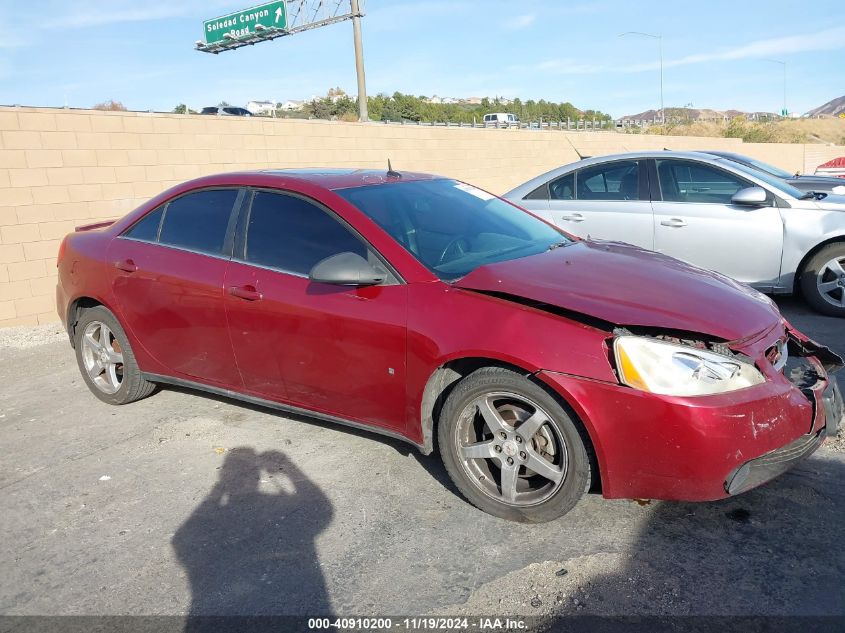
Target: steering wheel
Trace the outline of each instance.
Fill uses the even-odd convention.
[[[450,241],[446,246],[441,253],[437,263],[438,265],[442,264],[449,259],[455,259],[468,253],[470,248],[466,239],[462,237],[457,237]],[[446,257],[450,255],[454,255],[451,257]]]

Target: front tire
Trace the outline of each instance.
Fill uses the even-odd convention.
[[[802,293],[806,300],[816,311],[832,316],[845,317],[845,242],[835,242],[824,247],[810,259],[801,275],[800,282]]]
[[[574,421],[559,403],[539,385],[512,371],[496,367],[478,369],[460,381],[447,398],[439,419],[438,440],[441,457],[452,480],[468,501],[487,513],[513,521],[538,523],[558,519],[574,507],[591,483],[591,464],[585,444]]]
[[[84,310],[75,326],[75,348],[78,365],[84,381],[94,395],[106,403],[118,405],[127,404],[148,396],[155,388],[155,384],[144,379],[136,361],[125,332],[114,315],[102,305]]]

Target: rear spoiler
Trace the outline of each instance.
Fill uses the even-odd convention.
[[[108,220],[90,224],[82,225],[75,227],[75,232],[82,232],[101,229],[106,228],[114,224],[117,220]]]

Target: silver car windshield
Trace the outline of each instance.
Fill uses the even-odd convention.
[[[759,170],[772,175],[778,178],[785,179],[792,178],[794,174],[782,169],[764,162],[748,157],[743,157],[744,160],[753,167]]]
[[[797,199],[804,197],[805,193],[784,181],[766,172],[733,161],[728,159],[718,158],[717,160],[721,161],[736,170],[741,171],[763,181],[768,185],[784,194]]]

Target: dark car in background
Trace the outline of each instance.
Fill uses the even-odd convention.
[[[795,174],[751,157],[733,152],[715,151],[706,150],[702,152],[723,158],[748,167],[753,168],[785,181],[800,190],[805,192],[830,193],[841,195],[845,194],[845,180],[832,176]]]
[[[205,115],[237,116],[253,116],[253,113],[246,109],[241,107],[228,106],[218,107],[220,106],[204,107],[200,113],[200,114]]]

